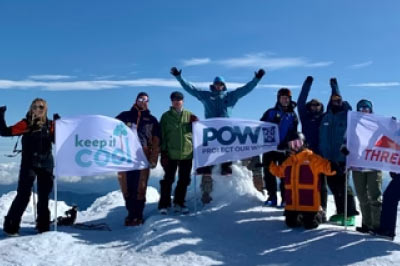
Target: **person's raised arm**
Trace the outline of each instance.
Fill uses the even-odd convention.
[[[182,74],[181,76],[182,70],[180,69],[179,71],[176,67],[172,67],[170,72],[177,80],[185,91],[189,93],[191,95],[197,98],[201,98],[201,94],[203,91],[199,89],[198,89],[193,85],[182,78]]]
[[[305,116],[306,112],[306,102],[313,82],[313,78],[312,76],[308,76],[305,80],[302,86],[302,88],[298,98],[297,105],[298,112],[301,120]]]
[[[230,92],[233,97],[236,101],[249,93],[254,89],[265,74],[265,70],[263,69],[259,69],[255,74],[254,78],[249,82],[245,85],[234,90],[235,91]]]

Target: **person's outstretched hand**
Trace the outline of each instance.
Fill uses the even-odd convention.
[[[265,74],[265,70],[263,69],[259,69],[256,73],[255,71],[255,76],[256,78],[261,79]]]
[[[170,73],[174,76],[180,76],[182,71],[183,70],[179,70],[175,67],[172,67]]]

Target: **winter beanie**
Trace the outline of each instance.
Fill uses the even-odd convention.
[[[280,96],[287,96],[291,99],[290,100],[292,99],[292,95],[290,90],[287,88],[282,88],[280,89],[279,90],[277,96],[277,100],[279,101]]]
[[[213,82],[213,84],[219,83],[223,83],[225,86],[225,81],[223,77],[222,76],[219,76],[215,77],[215,78]]]
[[[179,91],[175,91],[171,93],[170,97],[171,101],[176,100],[182,100],[184,99],[184,95],[180,92]]]
[[[142,92],[138,93],[138,94],[136,98],[136,102],[140,97],[146,96],[149,97],[147,93],[145,92]]]
[[[371,101],[364,99],[363,99],[361,100],[357,103],[357,111],[361,111],[359,110],[364,107],[370,108],[372,114],[373,110],[372,102]]]

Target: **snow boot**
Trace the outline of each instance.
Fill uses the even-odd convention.
[[[6,216],[4,219],[3,228],[4,233],[9,236],[18,236],[19,234],[20,225],[20,221],[15,221],[11,219]]]

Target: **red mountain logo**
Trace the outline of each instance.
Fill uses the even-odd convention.
[[[388,137],[387,136],[383,136],[376,142],[375,146],[383,148],[388,148],[396,150],[400,150],[400,145],[398,144],[394,141]]]

